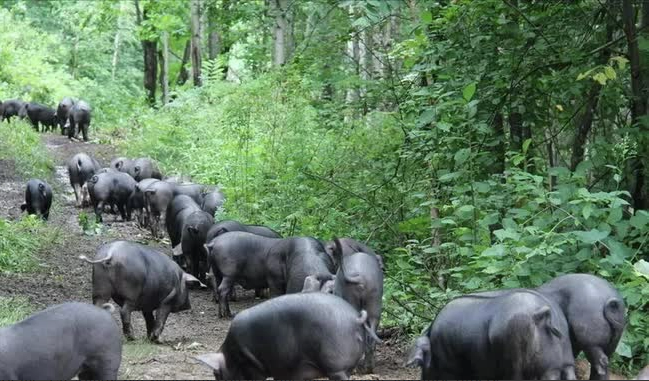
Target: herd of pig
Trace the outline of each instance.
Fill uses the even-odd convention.
[[[149,340],[158,342],[169,314],[190,309],[190,289],[211,287],[220,318],[232,318],[229,304],[237,284],[262,298],[268,289],[270,299],[237,313],[218,352],[199,355],[195,358],[211,368],[216,379],[299,379],[314,378],[347,379],[351,372],[366,373],[373,371],[375,345],[382,343],[377,334],[382,308],[383,284],[383,259],[369,247],[349,237],[325,241],[310,237],[283,238],[271,228],[229,220],[214,222],[214,214],[226,202],[218,187],[189,183],[178,177],[164,177],[152,159],[116,158],[106,169],[88,155],[80,152],[68,162],[69,179],[79,207],[91,205],[99,222],[106,211],[118,214],[126,221],[135,213],[138,224],[160,238],[163,222],[171,242],[171,255],[131,241],[113,241],[99,247],[94,258],[79,257],[92,265],[92,304],[69,303],[53,306],[0,331],[0,379],[68,379],[78,374],[79,379],[116,379],[121,361],[122,343],[120,331],[110,315],[113,300],[120,308],[123,335],[132,340],[131,312],[142,311]],[[605,280],[590,274],[568,274],[557,277],[535,289],[509,289],[468,294],[451,300],[412,346],[404,365],[421,367],[421,379],[575,379],[575,357],[583,351],[591,365],[590,379],[606,379],[609,375],[609,362],[626,326],[625,303],[616,289]],[[29,180],[22,209],[48,218],[53,191],[43,180]],[[649,366],[637,378],[649,380]],[[38,336],[38,347],[24,344]]]
[[[42,132],[49,131],[54,131],[58,125],[63,136],[67,134],[70,139],[78,139],[79,132],[82,132],[84,141],[88,141],[88,131],[91,119],[91,109],[87,102],[66,97],[59,102],[56,110],[45,105],[34,102],[26,102],[19,99],[15,99],[0,101],[0,121],[5,120],[10,123],[12,117],[16,117],[28,120],[32,125],[36,131],[39,131],[39,124]]]

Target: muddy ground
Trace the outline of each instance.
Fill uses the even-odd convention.
[[[59,237],[50,247],[37,254],[43,270],[34,273],[19,275],[14,274],[4,275],[0,287],[0,296],[24,296],[38,309],[67,301],[82,301],[91,302],[91,267],[78,259],[79,254],[93,257],[98,245],[117,239],[133,240],[155,246],[167,254],[172,254],[169,245],[166,241],[154,241],[148,232],[138,229],[134,222],[114,221],[114,216],[104,216],[104,231],[99,235],[84,235],[77,220],[80,210],[75,205],[73,192],[68,182],[66,161],[78,152],[85,152],[96,158],[104,165],[108,165],[111,159],[117,156],[115,147],[91,143],[71,142],[65,137],[46,133],[42,138],[56,165],[55,179],[51,183],[55,194],[53,207],[48,224],[56,226],[60,231]],[[212,373],[192,358],[197,354],[218,349],[227,332],[230,321],[218,318],[216,305],[211,298],[211,292],[206,290],[192,290],[191,295],[192,310],[170,315],[161,338],[162,343],[155,345],[140,339],[125,345],[120,377],[124,379],[212,379]],[[405,343],[388,337],[378,348],[376,374],[353,378],[372,379],[417,379],[419,374],[416,370],[403,368]],[[17,219],[21,212],[19,206],[23,201],[25,180],[17,176],[12,161],[0,160],[0,217]],[[239,301],[230,304],[234,313],[259,302],[252,293],[243,293],[239,290]],[[133,313],[133,324],[136,337],[144,338],[146,331],[141,314]],[[113,316],[121,324],[118,312]],[[92,214],[91,209],[84,209],[85,213]]]

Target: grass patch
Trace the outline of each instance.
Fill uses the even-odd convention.
[[[50,179],[54,168],[54,163],[50,157],[46,148],[42,143],[40,134],[33,129],[29,124],[23,121],[19,121],[14,119],[11,123],[4,122],[0,123],[0,134],[3,138],[0,141],[0,159],[6,159],[15,161],[17,172],[22,176],[28,178],[39,178],[45,180]]]
[[[47,226],[42,220],[34,215],[25,215],[20,221],[13,222],[0,218],[0,273],[5,272],[13,272],[13,273],[34,271],[39,262],[37,255],[42,248],[57,240],[59,236],[59,229]]]
[[[160,352],[160,346],[152,343],[143,338],[132,341],[124,342],[122,352],[122,364],[120,368],[119,379],[130,379],[134,377],[138,377],[137,368],[130,365],[141,363],[148,360]]]
[[[22,320],[31,314],[34,310],[25,297],[0,297],[0,327],[10,325]]]

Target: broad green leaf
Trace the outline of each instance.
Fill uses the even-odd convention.
[[[532,139],[527,139],[523,142],[522,147],[522,151],[525,153],[527,153],[529,147],[532,141]]]
[[[584,218],[584,219],[588,220],[591,215],[593,211],[593,207],[591,203],[586,203],[582,210],[582,214]]]
[[[631,358],[632,354],[631,347],[623,341],[620,341],[618,344],[615,352],[620,356],[622,357]]]
[[[430,24],[431,23],[433,19],[432,12],[430,11],[424,11],[420,13],[420,17],[422,21],[422,23],[426,24]]]
[[[465,101],[469,102],[473,97],[475,93],[476,89],[476,83],[474,82],[469,84],[463,89],[463,97]]]
[[[469,157],[471,153],[470,149],[466,148],[464,148],[457,151],[454,156],[455,164],[458,166],[462,165]]]
[[[510,240],[516,241],[520,240],[521,236],[520,233],[513,230],[507,229],[499,229],[494,231],[494,235],[501,241],[503,241],[507,239],[512,239]]]
[[[605,66],[604,71],[605,74],[607,78],[611,80],[616,79],[617,76],[615,70],[610,66]]]
[[[592,78],[601,85],[603,86],[606,85],[607,80],[607,76],[603,73],[598,73],[594,75],[593,76]]]
[[[615,56],[610,59],[610,61],[616,62],[618,64],[618,68],[622,71],[625,67],[626,63],[628,63],[628,59],[626,57],[620,56]]]
[[[610,208],[610,213],[607,219],[607,222],[612,225],[616,224],[618,222],[622,219],[623,214],[621,208]]]
[[[635,227],[637,229],[642,230],[649,222],[649,213],[645,211],[641,210],[638,210],[634,216],[630,218],[629,222],[630,222],[631,226]]]
[[[421,127],[425,126],[429,124],[434,120],[435,116],[435,110],[431,108],[429,108],[422,112],[419,116],[417,121],[419,126]]]
[[[574,231],[573,233],[578,239],[584,243],[591,244],[602,240],[608,236],[609,232],[605,231],[601,231],[594,229],[589,230],[591,231]]]
[[[643,259],[641,259],[634,264],[634,268],[637,273],[642,276],[648,279],[649,279],[649,262],[648,262]]]
[[[607,239],[606,244],[609,249],[609,262],[616,265],[621,265],[625,259],[631,256],[632,252],[629,248],[622,243],[612,239]]]
[[[472,215],[473,212],[475,208],[473,205],[463,205],[456,210],[456,214],[461,217],[463,218],[467,218]]]

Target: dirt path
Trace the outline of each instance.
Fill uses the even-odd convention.
[[[92,257],[99,245],[117,239],[134,240],[160,248],[164,252],[170,254],[169,244],[153,241],[148,233],[137,228],[133,222],[114,222],[113,216],[105,216],[105,230],[101,235],[93,236],[84,235],[78,223],[79,209],[74,206],[74,196],[68,182],[66,161],[78,152],[85,152],[98,159],[103,165],[107,165],[116,154],[114,147],[90,143],[69,142],[67,138],[46,133],[42,138],[56,165],[56,177],[52,184],[55,194],[55,200],[49,223],[60,228],[59,239],[37,256],[42,262],[43,270],[34,274],[4,276],[0,286],[0,296],[26,296],[31,303],[40,308],[67,301],[91,301],[91,267],[76,258],[82,254]],[[211,291],[196,290],[191,292],[192,309],[181,313],[171,314],[161,337],[162,343],[155,346],[141,339],[125,345],[120,377],[127,379],[212,379],[212,373],[191,357],[202,352],[217,350],[226,335],[230,321],[217,318],[217,305],[211,299]],[[402,368],[404,354],[401,346],[386,339],[378,348],[376,374],[358,377],[364,379],[412,379],[420,376],[416,370]],[[24,180],[17,177],[11,161],[0,161],[0,216],[14,219],[20,216],[19,204],[23,201]],[[252,293],[237,292],[240,296],[239,301],[232,303],[233,312],[239,311],[256,303]],[[133,324],[136,337],[144,338],[146,330],[141,314],[133,313]],[[120,323],[119,315],[115,312],[114,317]]]

